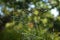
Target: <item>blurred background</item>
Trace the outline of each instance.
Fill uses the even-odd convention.
[[[0,40],[60,40],[60,0],[0,0]]]

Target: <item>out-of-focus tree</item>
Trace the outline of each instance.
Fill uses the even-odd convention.
[[[2,27],[3,28],[5,29],[1,32],[4,32],[0,34],[4,39],[0,39],[3,40],[55,40],[58,38],[54,38],[59,36],[54,32],[56,32],[60,31],[59,28],[60,30],[60,4],[59,6],[60,2],[59,0],[48,0],[47,2],[43,0],[0,0],[0,4],[4,5],[3,9],[2,7],[2,13],[3,11],[4,15],[3,17],[0,17],[0,31]],[[54,8],[58,8],[57,9],[59,13],[59,17],[58,15],[55,19],[54,17],[51,13],[50,11],[52,11],[50,10]],[[7,37],[8,35],[8,39]],[[59,40],[59,38],[57,39]]]

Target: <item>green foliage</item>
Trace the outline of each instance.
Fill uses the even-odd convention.
[[[2,21],[2,24],[4,24],[4,28],[5,26],[4,31],[3,29],[0,33],[0,40],[60,40],[60,35],[59,37],[60,33],[57,31],[60,31],[59,28],[60,30],[60,16],[56,17],[56,20],[54,17],[51,13],[50,10],[49,6],[51,5],[48,5],[44,2],[41,0],[8,0],[10,1],[6,0],[2,0],[1,3],[1,4],[5,5],[3,9],[2,10],[5,15],[4,17],[6,17],[6,20],[8,16],[8,18],[13,20],[8,21],[8,19],[6,23],[3,23],[5,21],[3,17],[1,18],[0,19],[0,24]],[[50,1],[50,3],[53,8],[56,7],[57,9],[60,5],[57,5],[57,0],[56,1],[54,0],[53,1],[51,0],[53,2],[54,1],[56,2],[52,4]],[[31,1],[35,6],[35,8],[31,8],[31,10],[28,10],[29,6],[28,8],[28,3],[29,5]],[[9,12],[6,8],[7,7],[15,9]],[[55,29],[51,31],[49,29],[54,27]],[[1,25],[0,27],[2,27]],[[17,7],[18,6],[20,7]],[[1,20],[2,19],[4,20]]]

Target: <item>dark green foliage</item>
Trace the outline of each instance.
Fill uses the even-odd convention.
[[[4,14],[6,15],[4,17],[0,17],[0,40],[60,40],[60,36],[59,38],[60,34],[59,31],[60,33],[60,16],[56,16],[58,17],[54,18],[55,17],[51,14],[50,10],[56,7],[58,10],[59,13],[60,11],[60,9],[58,8],[60,8],[58,4],[57,6],[58,3],[52,3],[54,4],[50,3],[53,1],[51,0],[51,2],[49,2],[50,4],[48,7],[47,5],[47,4],[41,0],[17,0],[19,1],[13,0],[2,0],[0,1],[2,5],[5,5],[3,9],[2,9]],[[28,3],[29,4],[32,2],[35,6],[35,8],[32,8],[28,9],[29,7]],[[7,10],[6,7],[11,8],[15,9],[12,11]],[[50,6],[52,7],[50,9],[49,6]],[[57,2],[57,0],[55,1]]]

